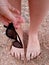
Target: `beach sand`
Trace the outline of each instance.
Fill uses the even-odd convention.
[[[48,15],[45,19],[41,24],[39,28],[38,34],[40,46],[41,46],[41,54],[36,58],[29,61],[26,61],[26,65],[49,65],[49,13]],[[4,28],[2,23],[0,21],[0,65],[24,65],[24,61],[17,60],[16,58],[12,57],[9,53],[10,44],[12,43],[12,39],[11,41],[10,39],[6,37],[5,32],[6,29]],[[25,35],[27,35],[26,30],[28,31],[29,25],[29,20],[30,22],[29,17],[29,13],[28,15],[29,9],[28,11],[29,7],[28,9],[28,4],[27,0],[24,0],[22,3],[22,15],[25,19],[26,21],[27,22],[23,24],[23,28],[25,37],[24,40],[26,44],[27,40],[27,36]]]

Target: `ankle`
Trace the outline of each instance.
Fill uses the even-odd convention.
[[[38,39],[38,32],[29,32],[29,40],[31,38],[35,40],[36,39]]]
[[[29,31],[29,35],[38,35],[38,31]]]

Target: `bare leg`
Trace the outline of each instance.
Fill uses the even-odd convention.
[[[11,51],[12,56],[14,56],[18,59],[20,59],[20,53],[21,55],[21,60],[24,56],[24,49],[23,48],[21,49],[17,48],[12,46]],[[9,1],[14,7],[20,11],[21,14],[21,0],[16,0],[18,1],[14,0],[9,0]],[[21,28],[21,26],[18,30],[17,28],[17,31],[22,41],[23,44],[23,32]]]
[[[28,60],[30,60],[30,53],[31,55],[31,59],[32,59],[37,56],[39,55],[40,51],[40,46],[38,38],[38,28],[40,24],[46,15],[47,15],[48,11],[48,4],[49,4],[48,0],[28,0],[29,2],[30,16],[30,23],[29,36],[28,44],[26,57],[27,57]]]

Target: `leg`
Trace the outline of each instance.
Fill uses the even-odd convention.
[[[12,46],[11,51],[11,55],[17,57],[15,58],[20,59],[20,53],[21,55],[21,60],[23,56],[24,58],[24,49],[23,48],[21,49],[17,48]],[[21,14],[21,0],[15,1],[17,0],[11,0],[13,1],[10,0],[9,1],[14,7],[20,11]],[[23,32],[21,28],[21,27],[15,31],[19,32],[18,33],[21,39],[22,43],[23,43]]]
[[[30,53],[31,55],[31,59],[32,59],[37,56],[39,55],[40,51],[40,47],[38,37],[38,28],[43,19],[44,19],[45,15],[47,15],[48,11],[48,4],[49,4],[48,0],[29,0],[29,4],[30,14],[30,23],[29,36],[28,44],[26,58],[27,56],[28,61],[30,58]]]

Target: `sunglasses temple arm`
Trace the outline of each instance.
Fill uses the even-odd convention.
[[[5,29],[6,28],[8,27],[4,25]]]
[[[22,42],[17,32],[17,35],[20,41],[21,46],[22,44]]]

